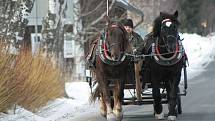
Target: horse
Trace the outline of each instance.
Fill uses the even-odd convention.
[[[143,54],[148,55],[152,55],[150,56],[146,56],[145,58],[143,74],[143,80],[146,81],[147,79],[151,81],[152,87],[152,94],[154,101],[154,114],[155,118],[160,119],[164,119],[164,115],[161,100],[161,98],[160,89],[163,83],[167,91],[168,107],[169,111],[168,116],[168,120],[173,121],[177,120],[176,119],[177,113],[177,107],[178,87],[180,82],[181,72],[183,66],[185,55],[182,43],[179,39],[178,30],[180,24],[177,18],[178,18],[178,11],[175,11],[174,14],[164,13],[165,12],[160,12],[160,14],[154,21],[153,29],[152,32],[145,36],[144,41],[145,41]]]
[[[95,63],[91,70],[95,75],[96,80],[98,83],[98,85],[94,92],[92,99],[96,100],[96,92],[99,93],[99,97],[100,111],[101,115],[107,118],[108,121],[121,121],[123,117],[122,110],[123,93],[124,89],[124,83],[126,79],[127,72],[128,62],[125,58],[125,53],[127,53],[131,51],[131,49],[128,38],[128,35],[122,24],[119,22],[113,22],[109,21],[104,33],[100,34],[99,38],[96,41],[93,48],[95,48],[93,53],[97,52],[95,59]]]

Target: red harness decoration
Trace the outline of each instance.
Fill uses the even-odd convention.
[[[102,62],[109,65],[117,65],[121,64],[124,60],[126,56],[125,53],[122,53],[121,58],[122,59],[118,60],[117,61],[112,59],[111,56],[110,51],[106,42],[108,40],[106,40],[108,37],[108,32],[104,32],[106,33],[102,34],[106,36],[102,36],[98,42],[99,42],[98,47],[98,54]],[[120,26],[117,25],[111,25],[111,28],[116,28]]]
[[[172,52],[174,54],[170,57],[167,57],[169,58],[163,56],[163,55],[170,54],[172,53],[160,53],[159,46],[158,48],[158,44],[157,42],[152,44],[152,51],[154,59],[158,64],[165,66],[170,66],[176,64],[184,55],[184,51],[181,41],[177,41],[175,50],[176,51]]]
[[[105,42],[103,42],[102,47],[104,51],[104,56],[106,59],[110,59],[110,53]]]

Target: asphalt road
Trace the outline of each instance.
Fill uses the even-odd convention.
[[[191,80],[188,80],[188,92],[187,96],[183,96],[182,99],[182,110],[183,110],[182,114],[178,116],[178,121],[215,121],[215,62],[213,62],[206,68],[205,72],[201,73],[200,75],[196,77]],[[155,119],[154,120],[152,105],[145,105],[139,106],[131,105],[129,106],[125,106],[123,107],[124,115],[123,121],[159,121]],[[99,115],[99,109],[93,111],[84,113],[75,119],[71,120],[74,121],[106,121],[104,118]],[[168,106],[164,105],[164,113],[167,114],[167,107]]]

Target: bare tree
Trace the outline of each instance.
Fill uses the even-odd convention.
[[[49,11],[43,22],[42,32],[43,40],[43,45],[44,51],[48,57],[52,58],[53,62],[54,62],[60,66],[64,72],[69,72],[72,77],[72,74],[75,79],[74,80],[81,79],[79,78],[83,76],[84,72],[79,71],[84,69],[83,68],[84,64],[85,66],[84,59],[84,43],[88,40],[89,36],[94,36],[97,32],[102,30],[105,26],[104,16],[106,15],[107,4],[106,0],[92,0],[88,1],[84,0],[73,0],[74,20],[73,27],[73,33],[71,39],[76,41],[75,42],[75,46],[77,53],[76,51],[75,57],[71,58],[71,59],[63,57],[63,44],[65,38],[64,38],[67,27],[65,27],[64,23],[62,20],[67,17],[65,15],[65,11],[67,8],[67,4],[68,0],[61,0],[57,1],[53,0],[49,0],[49,3],[55,4],[55,6],[49,6]],[[116,0],[109,0],[109,10],[111,10],[115,1]],[[116,15],[117,11],[113,11],[111,15],[113,19]],[[52,9],[56,9],[55,13]]]
[[[52,58],[53,63],[61,65],[60,64],[61,60],[63,57],[63,43],[64,37],[63,39],[64,33],[64,24],[63,20],[65,17],[65,13],[67,0],[59,0],[57,1],[53,0],[49,0],[49,6],[48,15],[44,18],[43,22],[42,33],[43,41],[42,46],[45,53],[47,57]]]
[[[62,72],[62,76],[65,82],[66,81],[70,79],[71,79],[73,71],[75,58],[65,58],[64,55],[64,40],[69,38],[66,38],[68,29],[71,29],[72,25],[67,25],[65,21],[66,17],[66,11],[68,7],[68,0],[57,0],[59,1],[53,0],[49,0],[49,6],[48,15],[44,18],[42,28],[42,39],[43,37],[42,46],[43,50],[46,56],[51,59],[54,64],[61,68]],[[74,31],[70,31],[69,36],[70,39],[80,40],[79,32],[81,25],[82,24],[78,24],[79,19],[78,21],[75,17],[75,22],[72,29]],[[74,5],[75,9],[74,11],[76,11],[76,7],[79,7],[76,5]],[[73,35],[71,35],[71,32],[73,32]],[[75,1],[76,0],[72,1],[75,2]]]
[[[20,42],[23,38],[24,37],[24,33],[25,27],[26,27],[28,22],[27,17],[30,13],[33,7],[34,1],[36,0],[4,0],[0,1],[0,38],[8,43],[12,43],[16,48],[20,47],[21,42]]]
[[[144,30],[151,31],[151,29],[154,19],[158,16],[161,11],[164,12],[170,12],[170,13],[175,11],[177,8],[178,4],[177,0],[129,0],[130,3],[135,6],[139,9],[144,13],[144,21],[141,26]],[[134,14],[135,13],[129,13],[128,17],[135,18],[134,21],[134,23],[136,18]]]

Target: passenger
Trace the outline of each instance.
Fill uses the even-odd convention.
[[[125,19],[121,20],[121,22],[123,25],[129,36],[129,41],[132,46],[133,54],[141,55],[143,51],[144,46],[142,45],[144,45],[144,41],[140,35],[134,31],[134,28],[132,19]],[[142,61],[138,61],[137,57],[136,59],[135,57],[133,62],[131,61],[128,66],[129,70],[128,68],[128,73],[130,73],[128,77],[127,77],[131,82],[128,83],[134,83],[135,79],[136,78],[141,81],[142,81],[141,76],[139,75],[141,71]],[[135,63],[137,64],[134,64]],[[138,75],[140,76],[137,76]]]
[[[122,20],[121,21],[121,22],[123,25],[129,36],[129,41],[132,45],[132,49],[134,53],[139,54],[143,53],[141,52],[143,48],[144,41],[140,35],[134,31],[134,28],[132,19],[124,19]]]

